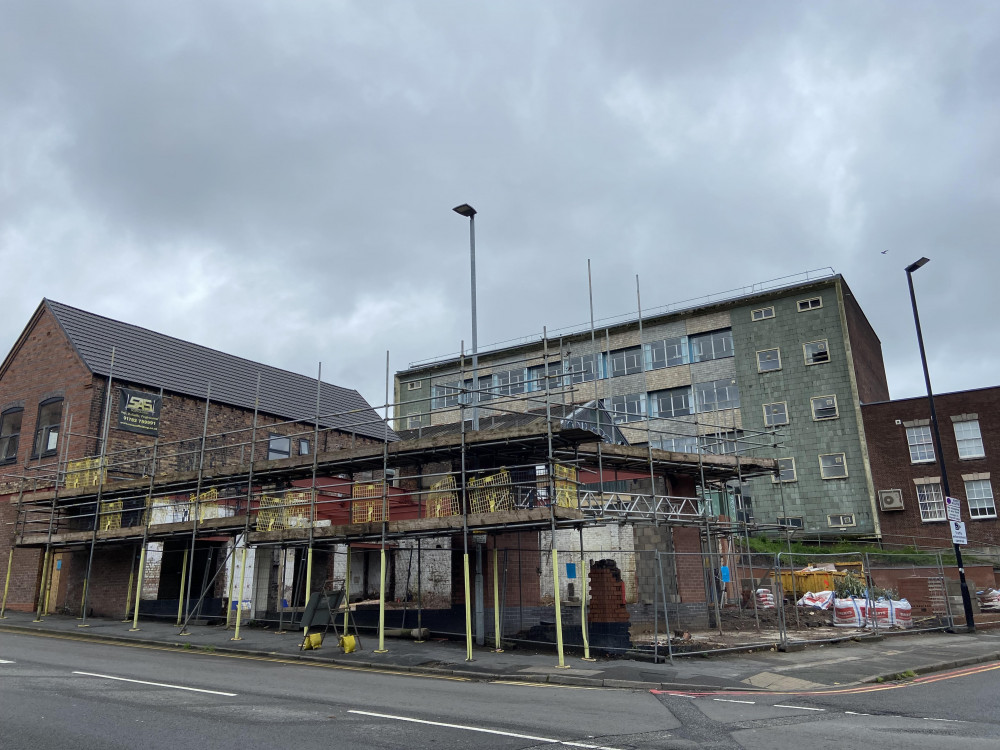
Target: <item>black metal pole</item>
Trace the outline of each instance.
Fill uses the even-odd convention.
[[[907,277],[923,372],[925,380],[930,413],[930,419],[937,460],[940,467],[942,492],[945,498],[950,497],[950,493],[945,460],[942,448],[933,395],[912,279],[912,273],[928,262],[925,257],[905,268]],[[961,592],[968,633],[975,633],[975,626],[970,593],[966,579],[960,545],[956,543],[953,544],[957,567],[959,572]]]

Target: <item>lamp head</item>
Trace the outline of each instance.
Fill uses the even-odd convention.
[[[454,208],[453,211],[463,216],[470,218],[470,219],[475,216],[477,212],[471,205],[467,204],[463,204]]]
[[[917,261],[906,267],[906,273],[912,273],[920,268],[930,261],[927,257],[922,257]]]

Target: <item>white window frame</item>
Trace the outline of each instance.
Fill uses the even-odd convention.
[[[933,438],[930,427],[926,425],[919,425],[905,428],[911,464],[936,463],[936,456],[933,442]],[[913,438],[917,438],[919,433],[919,442]],[[929,457],[927,454],[929,450]]]
[[[777,525],[789,528],[800,529],[804,527],[804,521],[803,517],[776,516]]]
[[[419,429],[422,425],[422,421],[421,416],[409,416],[407,423],[407,429]]]
[[[836,394],[828,394],[810,398],[810,407],[813,421],[825,421],[839,418],[839,406]],[[816,401],[819,399],[830,399],[831,397],[833,401],[834,414],[831,416],[817,416]]]
[[[751,310],[751,317],[752,323],[775,318],[775,310],[774,306],[769,306]]]
[[[828,340],[824,339],[825,340],[816,340],[803,343],[803,355],[805,366],[811,366],[830,363],[830,353]],[[810,361],[809,353],[807,347],[812,344],[822,344],[823,346],[822,352],[826,355],[825,359],[817,361]]]
[[[922,523],[947,522],[944,495],[939,480],[935,482],[921,482],[916,485],[916,491],[919,511]]]
[[[822,308],[823,304],[822,297],[813,297],[797,301],[797,311],[800,313]],[[812,304],[817,303],[819,304]]]
[[[788,413],[787,402],[773,402],[764,404],[762,406],[765,427],[772,427],[784,425],[789,425],[789,420]],[[774,421],[773,418],[769,419],[769,414],[768,407],[780,406],[782,407],[783,417],[783,421]]]
[[[973,520],[986,519],[993,519],[997,518],[995,501],[991,483],[989,479],[981,479],[979,480],[965,480],[965,492],[970,516]]]
[[[828,527],[835,528],[844,528],[857,526],[856,514],[852,513],[844,513],[840,514],[831,514],[827,515],[827,521]],[[840,519],[842,522],[844,518],[849,518],[851,523],[832,523],[835,518]]]
[[[782,369],[780,347],[770,348],[771,349],[759,350],[756,352],[758,373],[761,373],[778,371]],[[773,352],[777,354],[777,366],[763,369],[762,366],[761,354],[769,354]],[[772,360],[768,359],[769,363]]]
[[[421,381],[411,381],[406,384],[408,391],[420,390],[422,388],[423,382]]]
[[[794,457],[777,458],[778,466],[778,474],[776,478],[773,474],[771,480],[773,484],[782,483],[797,482],[797,474]],[[782,478],[782,462],[788,462],[791,461],[791,478]]]
[[[818,458],[819,460],[821,478],[825,480],[846,479],[849,475],[845,453],[830,453],[828,454],[820,454]],[[837,456],[841,458],[840,463],[843,467],[843,474],[841,475],[828,476],[826,467],[825,467],[823,459]]]
[[[953,425],[955,434],[958,453],[960,459],[970,459],[985,458],[985,452],[981,429],[978,419],[968,419],[955,422]],[[961,437],[959,434],[959,425],[975,425],[976,435],[971,437]],[[967,444],[972,442],[974,446],[978,444],[978,452],[963,453],[963,442]]]

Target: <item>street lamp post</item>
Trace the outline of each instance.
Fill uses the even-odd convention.
[[[472,431],[478,431],[479,426],[478,403],[479,399],[477,329],[476,275],[475,236],[475,227],[474,218],[477,212],[470,204],[462,204],[453,209],[456,213],[469,218],[470,234],[471,282],[471,312],[472,334],[472,386],[470,390],[472,405]]]
[[[937,460],[940,467],[942,491],[945,498],[950,497],[950,493],[945,458],[943,453],[931,384],[919,318],[912,277],[912,273],[929,262],[929,258],[923,257],[905,268],[907,278],[918,342],[930,411],[930,419]],[[960,578],[960,586],[968,633],[975,633],[975,628],[970,593],[966,579],[960,545],[954,542],[954,551]]]

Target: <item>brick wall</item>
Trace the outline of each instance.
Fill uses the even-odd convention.
[[[859,397],[862,404],[888,400],[889,394],[880,340],[862,310],[854,295],[845,282],[841,281],[845,315]]]
[[[704,576],[704,565],[702,555],[702,548],[699,530],[695,528],[679,527],[674,527],[672,531],[676,570],[678,594],[681,602],[706,602],[706,596]]]
[[[862,409],[876,493],[880,490],[901,489],[905,508],[901,511],[879,511],[883,540],[887,547],[916,545],[920,548],[951,547],[950,531],[946,521],[921,521],[915,479],[940,477],[940,463],[911,463],[904,423],[930,419],[929,405],[925,397],[862,405]],[[963,475],[988,474],[996,504],[1000,491],[1000,386],[934,396],[951,496],[962,500],[962,518],[966,523],[970,546],[1000,546],[1000,523],[994,518],[972,519],[969,512]],[[952,416],[977,414],[985,452],[985,458],[959,459]]]

